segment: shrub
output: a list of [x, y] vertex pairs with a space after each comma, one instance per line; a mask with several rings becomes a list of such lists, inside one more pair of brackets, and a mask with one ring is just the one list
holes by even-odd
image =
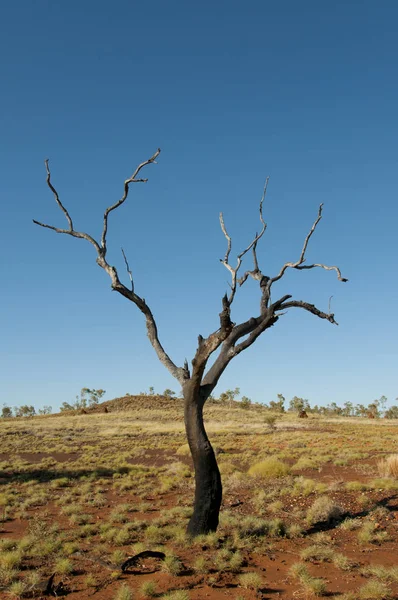
[[140, 592], [142, 596], [151, 598], [156, 596], [157, 592], [156, 591], [156, 582], [152, 581], [146, 581], [141, 585], [140, 590]]
[[73, 565], [71, 561], [67, 558], [61, 558], [57, 560], [57, 561], [54, 568], [54, 572], [60, 575], [64, 575], [69, 574], [73, 571]]
[[342, 509], [338, 505], [334, 503], [332, 499], [327, 496], [322, 496], [314, 501], [313, 505], [308, 509], [307, 514], [307, 523], [312, 524], [319, 522], [330, 522], [336, 520], [340, 518], [342, 514]]
[[14, 569], [19, 567], [22, 561], [22, 555], [20, 551], [15, 550], [11, 551], [2, 552], [0, 556], [0, 566], [4, 569]]
[[162, 571], [171, 574], [169, 575], [178, 576], [181, 572], [183, 567], [181, 561], [175, 556], [171, 554], [167, 555], [162, 564]]
[[365, 521], [362, 526], [358, 533], [358, 539], [361, 544], [372, 543], [381, 543], [388, 540], [388, 535], [386, 531], [377, 531], [377, 527], [376, 524], [370, 521]]
[[300, 555], [303, 560], [308, 561], [331, 562], [333, 558], [334, 554], [334, 550], [331, 548], [326, 546], [314, 544], [309, 546], [301, 551]]
[[307, 593], [311, 593], [316, 596], [323, 596], [326, 591], [326, 585], [324, 580], [320, 578], [316, 578], [311, 576], [307, 568], [304, 564], [300, 563], [296, 563], [291, 566], [290, 573], [294, 577], [298, 578], [304, 589]]
[[133, 595], [129, 587], [125, 584], [119, 588], [114, 597], [114, 600], [133, 600]]
[[10, 586], [8, 590], [9, 595], [13, 598], [17, 598], [18, 599], [23, 597], [27, 591], [27, 587], [25, 583], [22, 581], [14, 581]]
[[347, 491], [362, 491], [366, 490], [367, 485], [363, 483], [358, 481], [350, 481], [352, 482], [347, 482], [345, 485], [345, 487]]
[[198, 556], [195, 560], [193, 564], [193, 568], [195, 572], [202, 574], [207, 574], [209, 570], [207, 565], [207, 561], [205, 557], [203, 556]]
[[239, 584], [244, 588], [258, 591], [262, 585], [262, 579], [257, 573], [253, 572], [248, 572], [240, 575], [239, 580]]
[[390, 590], [388, 586], [384, 583], [377, 580], [371, 580], [359, 589], [359, 598], [362, 600], [387, 600], [390, 596]]
[[288, 475], [290, 471], [289, 466], [281, 461], [274, 457], [269, 457], [264, 460], [260, 462], [256, 463], [249, 468], [248, 473], [251, 477], [252, 476], [271, 478], [277, 478], [282, 477]]
[[386, 582], [398, 582], [398, 567], [392, 567], [388, 568], [381, 565], [370, 565], [361, 569], [361, 573], [366, 576], [371, 576], [379, 580]]
[[297, 470], [311, 469], [315, 469], [319, 466], [311, 458], [307, 457], [300, 457], [296, 463], [292, 466], [292, 470], [296, 471]]

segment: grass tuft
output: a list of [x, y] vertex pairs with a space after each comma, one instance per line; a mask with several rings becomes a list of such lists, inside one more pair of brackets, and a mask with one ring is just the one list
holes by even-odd
[[307, 512], [306, 519], [309, 524], [314, 524], [320, 522], [330, 522], [336, 520], [340, 518], [342, 514], [342, 510], [332, 499], [327, 496], [322, 496], [319, 498], [317, 498]]
[[377, 464], [379, 472], [382, 477], [388, 477], [398, 479], [398, 454], [393, 454], [382, 460]]

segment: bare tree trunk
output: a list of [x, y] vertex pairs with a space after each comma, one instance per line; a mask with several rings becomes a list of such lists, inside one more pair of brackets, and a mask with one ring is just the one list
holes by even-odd
[[220, 474], [214, 452], [205, 430], [203, 420], [203, 408], [205, 399], [194, 393], [191, 388], [184, 391], [184, 414], [186, 433], [192, 456], [195, 473], [195, 492], [194, 511], [187, 528], [187, 534], [193, 537], [202, 534], [206, 534], [217, 530], [219, 519], [219, 515], [222, 498], [222, 487]]

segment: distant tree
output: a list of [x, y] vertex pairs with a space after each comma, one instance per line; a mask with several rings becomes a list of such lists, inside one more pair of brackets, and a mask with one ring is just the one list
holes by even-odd
[[292, 411], [300, 413], [300, 412], [309, 410], [310, 409], [310, 405], [308, 400], [295, 396], [290, 400], [289, 406], [289, 410]]
[[367, 413], [367, 408], [362, 404], [358, 404], [354, 406], [354, 415], [360, 417], [365, 417]]
[[33, 406], [29, 405], [22, 405], [22, 406], [14, 408], [14, 412], [16, 417], [33, 417], [35, 414], [35, 409]]
[[264, 418], [264, 422], [268, 425], [269, 429], [271, 429], [273, 432], [276, 428], [276, 416], [272, 415], [266, 415]]
[[166, 389], [165, 391], [164, 389], [163, 395], [168, 398], [170, 398], [176, 395], [176, 393], [170, 389]]
[[342, 415], [343, 416], [352, 416], [354, 413], [354, 407], [352, 402], [348, 401], [347, 401], [343, 404]]
[[224, 403], [228, 402], [230, 407], [231, 407], [233, 402], [237, 396], [239, 396], [240, 392], [240, 388], [236, 387], [235, 389], [229, 389], [224, 392], [220, 394], [220, 401]]
[[371, 418], [379, 418], [380, 416], [380, 407], [379, 402], [377, 399], [368, 405], [367, 410], [367, 416]]
[[37, 412], [41, 415], [47, 415], [52, 413], [52, 407], [50, 406], [44, 406]]
[[[108, 227], [109, 215], [126, 201], [131, 184], [148, 181], [139, 177], [140, 171], [148, 165], [155, 163], [160, 153], [159, 148], [153, 156], [139, 165], [131, 176], [124, 183], [124, 191], [121, 198], [105, 210], [101, 235], [96, 239], [87, 233], [75, 229], [69, 213], [52, 183], [48, 160], [46, 160], [47, 184], [67, 222], [67, 228], [60, 228], [34, 220], [35, 224], [58, 233], [85, 240], [93, 246], [97, 255], [96, 262], [110, 277], [112, 289], [134, 304], [145, 316], [148, 337], [159, 359], [180, 384], [183, 390], [185, 427], [195, 472], [195, 495], [194, 510], [188, 525], [188, 535], [193, 536], [217, 530], [222, 494], [221, 478], [215, 455], [205, 429], [203, 419], [203, 408], [207, 399], [216, 387], [222, 374], [233, 359], [249, 347], [267, 330], [274, 326], [283, 315], [292, 308], [299, 308], [333, 324], [337, 324], [331, 311], [324, 312], [306, 301], [293, 299], [289, 294], [278, 297], [273, 286], [282, 279], [289, 269], [306, 270], [318, 268], [336, 272], [339, 281], [345, 281], [338, 267], [306, 262], [306, 254], [309, 241], [322, 217], [322, 203], [319, 208], [317, 217], [305, 238], [301, 253], [295, 262], [286, 262], [275, 276], [269, 276], [260, 271], [257, 255], [257, 244], [267, 229], [263, 216], [263, 205], [268, 183], [267, 179], [259, 206], [260, 232], [255, 235], [249, 245], [237, 255], [236, 267], [230, 264], [232, 241], [227, 231], [222, 213], [220, 217], [220, 225], [227, 243], [227, 249], [221, 263], [231, 275], [229, 291], [222, 298], [219, 326], [206, 337], [199, 335], [197, 347], [191, 369], [186, 359], [183, 366], [176, 366], [161, 343], [155, 318], [144, 297], [138, 294], [127, 258], [122, 249], [123, 257], [130, 284], [126, 285], [121, 281], [117, 269], [108, 260]], [[231, 319], [233, 302], [237, 291], [250, 277], [259, 284], [260, 296], [258, 314], [238, 324]], [[253, 269], [239, 274], [243, 259], [250, 251], [253, 255]], [[218, 353], [208, 366], [214, 353]]]
[[81, 410], [98, 405], [99, 401], [103, 396], [107, 392], [102, 389], [98, 389], [82, 388], [80, 394], [76, 396], [76, 400], [73, 406], [74, 410]]
[[5, 405], [3, 405], [1, 416], [3, 418], [11, 418], [13, 417], [13, 413], [11, 408], [9, 406]]
[[149, 395], [154, 395], [154, 387], [152, 386], [150, 387], [149, 388]]
[[251, 399], [246, 396], [242, 396], [241, 400], [241, 404], [242, 408], [249, 409], [252, 403]]
[[388, 400], [386, 396], [384, 395], [383, 395], [377, 400], [380, 413], [380, 415], [385, 412], [386, 408], [386, 405]]
[[386, 410], [384, 414], [384, 417], [388, 419], [398, 419], [398, 406], [392, 406]]
[[64, 402], [63, 402], [60, 408], [60, 412], [72, 411], [75, 409], [75, 405], [71, 405], [70, 403]]
[[282, 413], [285, 412], [285, 405], [284, 407], [285, 401], [285, 397], [281, 394], [277, 394], [278, 400], [279, 401], [270, 401], [269, 406], [269, 408], [273, 411]]
[[343, 413], [343, 409], [339, 406], [338, 406], [336, 402], [333, 402], [326, 406], [327, 410], [327, 413], [330, 415], [341, 416]]
[[83, 388], [85, 392], [85, 393], [88, 397], [88, 403], [89, 407], [95, 406], [99, 404], [99, 402], [105, 394], [107, 390], [99, 389], [93, 389]]

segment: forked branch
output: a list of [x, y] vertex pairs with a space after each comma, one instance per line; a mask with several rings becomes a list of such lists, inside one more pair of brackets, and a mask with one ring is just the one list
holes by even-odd
[[[252, 241], [237, 257], [236, 267], [232, 267], [229, 263], [229, 258], [232, 246], [232, 240], [226, 229], [223, 216], [223, 213], [220, 213], [220, 225], [223, 233], [227, 241], [227, 249], [224, 258], [219, 260], [228, 270], [231, 274], [232, 280], [230, 286], [231, 290], [228, 299], [229, 305], [231, 305], [235, 297], [237, 282], [241, 285], [244, 283], [249, 275], [258, 280], [261, 280], [262, 275], [258, 267], [258, 262], [256, 252], [257, 244], [263, 235], [267, 226], [263, 218], [263, 204], [266, 194], [269, 178], [267, 177], [263, 190], [262, 198], [261, 198], [259, 206], [259, 216], [262, 227], [260, 233], [257, 233]], [[254, 266], [254, 270], [246, 272], [240, 280], [237, 279], [237, 275], [242, 263], [242, 259], [251, 249], [253, 252]]]
[[272, 284], [282, 278], [288, 268], [298, 269], [296, 270], [312, 269], [318, 267], [327, 270], [332, 270], [336, 271], [339, 280], [346, 283], [348, 279], [342, 277], [340, 269], [336, 266], [330, 266], [320, 263], [316, 263], [309, 265], [304, 265], [305, 259], [306, 261], [305, 255], [309, 241], [322, 217], [323, 202], [321, 203], [318, 210], [318, 215], [304, 241], [303, 247], [298, 261], [285, 263], [281, 269], [278, 275], [270, 279], [268, 286], [271, 288]]
[[[256, 251], [257, 243], [265, 231], [265, 225], [262, 215], [262, 206], [268, 182], [267, 178], [262, 199], [260, 203], [260, 217], [263, 227], [261, 233], [257, 234], [252, 242], [238, 257], [237, 265], [234, 269], [229, 263], [229, 258], [232, 244], [231, 239], [226, 230], [222, 215], [220, 215], [221, 228], [227, 240], [227, 251], [222, 263], [232, 274], [231, 294], [227, 300], [229, 308], [236, 291], [236, 281], [241, 285], [250, 277], [259, 281], [262, 294], [260, 305], [261, 309], [260, 315], [238, 325], [234, 325], [229, 334], [222, 343], [221, 350], [213, 364], [204, 376], [202, 384], [210, 390], [214, 389], [219, 378], [231, 360], [238, 354], [252, 345], [264, 331], [274, 325], [287, 309], [295, 307], [304, 309], [312, 314], [333, 324], [337, 324], [330, 309], [330, 300], [328, 313], [321, 311], [314, 305], [303, 301], [291, 300], [291, 295], [285, 295], [272, 303], [270, 297], [272, 284], [282, 278], [288, 268], [307, 269], [318, 267], [328, 270], [335, 270], [340, 281], [346, 282], [348, 280], [342, 277], [340, 270], [337, 266], [330, 266], [319, 263], [308, 265], [303, 264], [309, 241], [322, 217], [322, 203], [319, 207], [318, 214], [310, 230], [305, 238], [299, 259], [295, 262], [285, 263], [277, 276], [272, 278], [263, 275], [259, 267]], [[246, 271], [241, 278], [237, 280], [237, 273], [240, 267], [242, 257], [252, 248], [254, 266], [253, 270]]]
[[138, 166], [131, 177], [124, 182], [124, 194], [120, 200], [105, 210], [103, 228], [100, 245], [92, 236], [84, 232], [76, 231], [68, 211], [61, 201], [57, 191], [51, 182], [51, 176], [48, 159], [45, 163], [47, 176], [47, 183], [55, 198], [57, 204], [64, 214], [68, 222], [69, 228], [65, 229], [60, 228], [33, 220], [34, 223], [42, 227], [50, 229], [58, 233], [70, 235], [77, 238], [85, 239], [95, 247], [97, 254], [97, 264], [110, 276], [112, 288], [135, 304], [144, 315], [146, 320], [147, 334], [150, 341], [156, 352], [159, 359], [176, 379], [182, 384], [189, 375], [188, 369], [177, 367], [164, 349], [159, 339], [156, 322], [150, 309], [143, 298], [135, 294], [132, 273], [124, 251], [122, 251], [126, 267], [131, 283], [131, 289], [127, 288], [120, 280], [116, 268], [110, 265], [106, 259], [106, 239], [108, 224], [108, 217], [110, 213], [124, 203], [128, 195], [130, 183], [144, 182], [148, 179], [136, 179], [142, 168], [149, 164], [155, 163], [160, 153], [159, 148], [152, 157]]

